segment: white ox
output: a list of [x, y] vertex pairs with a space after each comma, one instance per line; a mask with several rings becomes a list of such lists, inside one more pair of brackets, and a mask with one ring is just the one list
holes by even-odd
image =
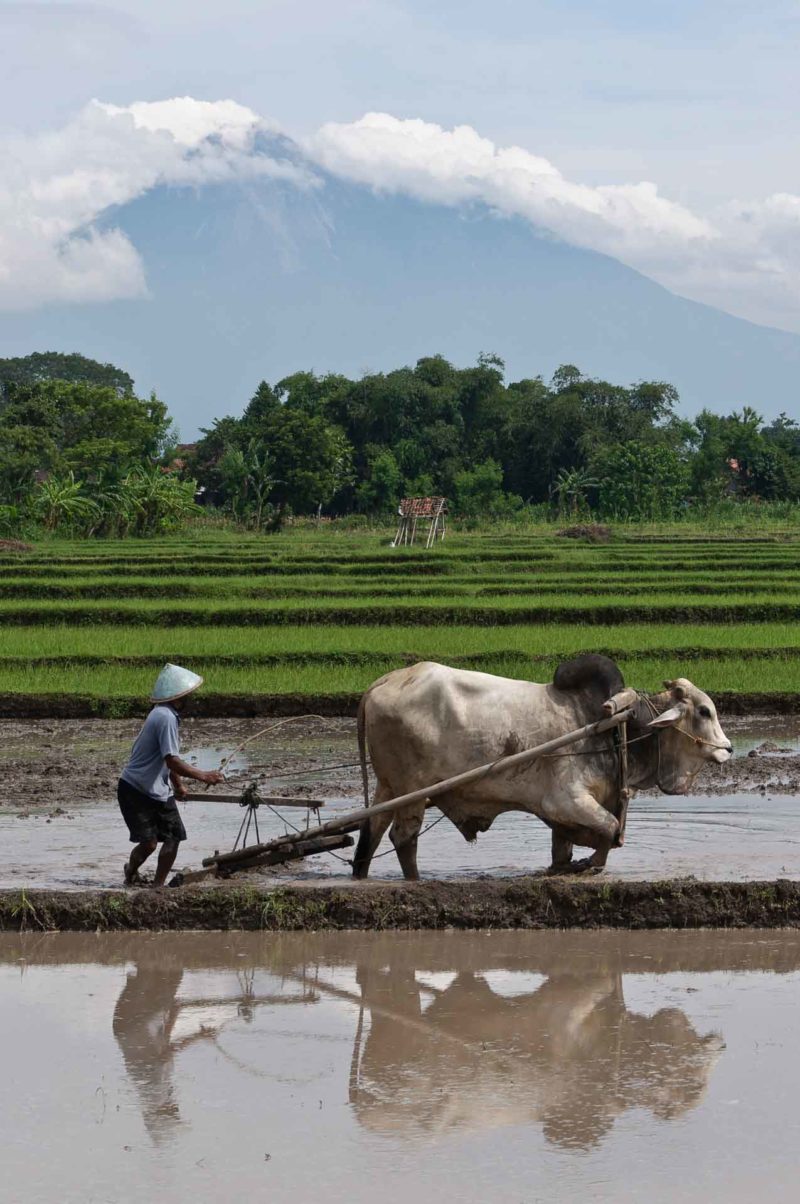
[[[592, 653], [559, 666], [551, 685], [516, 680], [424, 662], [384, 675], [365, 692], [359, 708], [358, 730], [365, 795], [367, 791], [366, 746], [378, 781], [373, 803], [382, 802], [552, 739], [602, 718], [604, 702], [620, 705], [633, 701], [635, 716], [628, 724], [630, 788], [657, 785], [668, 794], [686, 794], [699, 770], [708, 761], [723, 763], [731, 757], [732, 747], [720, 725], [712, 699], [686, 679], [665, 683], [666, 691], [649, 697], [626, 689], [615, 663]], [[477, 782], [437, 797], [436, 804], [469, 841], [488, 829], [499, 814], [517, 809], [537, 815], [553, 830], [552, 870], [602, 869], [611, 848], [619, 845], [619, 764], [612, 734], [606, 733], [511, 771], [495, 772]], [[353, 876], [366, 878], [373, 855], [388, 826], [405, 878], [417, 879], [417, 840], [425, 810], [424, 800], [395, 813], [376, 816], [363, 823], [354, 861]], [[572, 862], [573, 844], [596, 850], [587, 861]]]

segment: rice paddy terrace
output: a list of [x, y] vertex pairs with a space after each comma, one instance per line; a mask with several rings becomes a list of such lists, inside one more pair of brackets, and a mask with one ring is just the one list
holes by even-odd
[[428, 658], [508, 676], [547, 680], [560, 659], [582, 650], [602, 651], [618, 659], [627, 681], [641, 688], [656, 688], [666, 676], [690, 676], [732, 709], [757, 702], [773, 709], [794, 708], [800, 679], [800, 538], [786, 533], [717, 538], [696, 535], [644, 535], [633, 530], [598, 546], [553, 535], [458, 535], [432, 550], [389, 547], [385, 535], [291, 533], [270, 537], [198, 535], [170, 540], [43, 544], [29, 552], [3, 553], [0, 580], [0, 710], [7, 715], [122, 715], [139, 711], [158, 667], [168, 658], [189, 664], [208, 679], [200, 702], [205, 713], [352, 713], [357, 695], [381, 673], [415, 660]]

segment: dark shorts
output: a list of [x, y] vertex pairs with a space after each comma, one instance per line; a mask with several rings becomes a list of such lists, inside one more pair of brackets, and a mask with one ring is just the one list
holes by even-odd
[[160, 842], [169, 841], [178, 843], [186, 839], [186, 831], [174, 798], [164, 802], [153, 799], [141, 792], [124, 780], [120, 778], [117, 791], [120, 809], [129, 831], [131, 842], [155, 841]]

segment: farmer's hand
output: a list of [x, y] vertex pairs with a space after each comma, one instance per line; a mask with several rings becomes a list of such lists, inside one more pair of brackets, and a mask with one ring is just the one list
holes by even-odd
[[204, 771], [199, 779], [208, 785], [214, 785], [224, 782], [224, 776], [221, 772], [215, 771]]
[[173, 782], [173, 789], [175, 797], [180, 800], [185, 800], [188, 794], [188, 788], [182, 780], [177, 780]]

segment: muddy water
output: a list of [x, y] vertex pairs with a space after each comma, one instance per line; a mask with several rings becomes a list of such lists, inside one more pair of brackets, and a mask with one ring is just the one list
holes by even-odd
[[[625, 849], [610, 855], [609, 872], [624, 878], [653, 878], [691, 874], [704, 879], [800, 878], [800, 807], [797, 795], [800, 767], [797, 720], [757, 718], [728, 724], [738, 755], [722, 772], [699, 779], [700, 792], [685, 798], [653, 794], [640, 796], [632, 803]], [[128, 720], [0, 724], [0, 766], [5, 790], [0, 809], [0, 836], [5, 854], [0, 865], [0, 887], [34, 885], [66, 888], [118, 886], [128, 845], [115, 800], [115, 781], [138, 725]], [[264, 793], [283, 793], [326, 799], [323, 819], [360, 803], [359, 772], [352, 764], [326, 771], [354, 759], [354, 730], [350, 720], [306, 721], [277, 728], [250, 743], [230, 764], [231, 788], [256, 779]], [[419, 863], [423, 878], [526, 874], [549, 863], [549, 832], [533, 817], [509, 813], [470, 846], [446, 819], [421, 837]], [[190, 839], [181, 852], [179, 866], [197, 867], [204, 855], [232, 846], [242, 815], [236, 806], [201, 802], [186, 805], [183, 813]], [[189, 720], [183, 725], [185, 754], [204, 767], [217, 766], [236, 745], [266, 725], [258, 720], [236, 722]], [[346, 877], [350, 866], [328, 855], [311, 860], [294, 878]], [[375, 877], [399, 877], [399, 866], [387, 838], [372, 868]], [[285, 822], [262, 808], [259, 816], [262, 839], [284, 833]], [[304, 823], [305, 811], [286, 811], [288, 823]], [[771, 752], [748, 756], [768, 740]]]
[[800, 1052], [800, 933], [504, 933], [477, 934], [190, 934], [0, 937], [0, 1021], [4, 1048], [0, 1111], [4, 1150], [1, 1197], [30, 1204], [127, 1204], [226, 1200], [420, 1202], [652, 1201], [795, 1201], [800, 1125], [796, 1073]]
[[[752, 880], [800, 877], [800, 807], [794, 797], [742, 795], [667, 799], [662, 796], [636, 800], [629, 818], [625, 848], [611, 854], [607, 874], [630, 880], [692, 875], [705, 880]], [[0, 888], [32, 886], [66, 889], [119, 887], [128, 847], [127, 833], [115, 804], [80, 807], [50, 819], [42, 815], [23, 817], [0, 813], [0, 842], [4, 851], [0, 867]], [[515, 875], [541, 870], [550, 862], [550, 832], [535, 817], [511, 814], [502, 817], [472, 845], [446, 819], [420, 837], [419, 863], [422, 879]], [[175, 868], [197, 868], [205, 855], [232, 847], [242, 818], [239, 808], [225, 804], [191, 803], [181, 808], [190, 839], [183, 845]], [[328, 854], [282, 870], [278, 877], [302, 880], [349, 878], [351, 865]], [[402, 877], [396, 856], [386, 836], [370, 873], [378, 879]], [[285, 833], [286, 825], [274, 815], [261, 809], [260, 832], [262, 840]], [[285, 811], [290, 823], [304, 822], [306, 812]], [[323, 811], [323, 818], [332, 818], [338, 809], [334, 804]], [[272, 880], [276, 876], [261, 874], [259, 880]], [[430, 811], [430, 823], [441, 813]]]

